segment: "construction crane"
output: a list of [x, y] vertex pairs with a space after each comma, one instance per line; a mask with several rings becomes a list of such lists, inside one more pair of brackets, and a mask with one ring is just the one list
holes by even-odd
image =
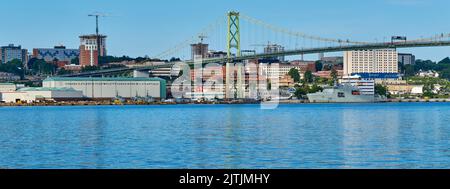
[[202, 44], [203, 44], [204, 39], [209, 37], [203, 34], [201, 34], [198, 36], [200, 40], [201, 45]]
[[96, 33], [97, 47], [98, 57], [98, 61], [100, 61], [100, 44], [99, 27], [99, 17], [107, 17], [107, 15], [105, 14], [99, 13], [97, 12], [95, 13], [87, 15], [90, 17], [95, 17], [96, 21]]

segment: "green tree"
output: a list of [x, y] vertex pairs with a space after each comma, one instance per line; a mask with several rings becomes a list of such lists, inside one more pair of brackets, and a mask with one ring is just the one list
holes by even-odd
[[296, 90], [294, 94], [298, 99], [302, 99], [305, 98], [306, 95], [310, 93], [314, 93], [318, 92], [323, 91], [323, 88], [315, 84], [310, 87], [310, 86], [306, 84], [300, 85], [296, 84], [295, 87]]
[[100, 67], [98, 66], [86, 66], [82, 67], [81, 73], [82, 72], [86, 72], [100, 70]]
[[441, 74], [440, 77], [445, 79], [450, 80], [450, 68], [444, 70], [439, 74]]
[[181, 61], [181, 59], [179, 58], [173, 57], [168, 61], [170, 62], [174, 62]]
[[323, 90], [324, 89], [316, 84], [314, 84], [310, 89], [309, 87], [308, 93], [315, 93], [323, 91]]
[[338, 77], [338, 72], [333, 68], [331, 71], [331, 74], [333, 85], [336, 81], [337, 83]]
[[20, 76], [22, 80], [24, 77], [25, 72], [24, 71], [23, 64], [20, 60], [16, 59], [15, 59], [11, 61], [6, 63], [7, 64], [0, 64], [0, 71], [14, 74]]
[[58, 70], [57, 75], [62, 75], [71, 74], [74, 72], [70, 70], [66, 70], [65, 68], [62, 68]]
[[295, 88], [297, 89], [296, 90], [294, 94], [298, 99], [303, 99], [306, 94], [308, 94], [308, 88], [303, 87], [299, 86]]
[[316, 61], [315, 63], [315, 67], [316, 71], [322, 71], [323, 67], [323, 65], [322, 61]]
[[439, 62], [437, 63], [440, 64], [450, 64], [450, 58], [448, 57], [445, 58]]
[[424, 85], [423, 90], [423, 97], [433, 98], [435, 94], [433, 92], [434, 88], [434, 84], [430, 83], [428, 83]]
[[314, 81], [314, 77], [311, 71], [307, 70], [304, 74], [304, 82], [307, 83], [312, 83]]
[[47, 63], [47, 62], [42, 59], [35, 59], [32, 61], [30, 61], [31, 63], [30, 67], [29, 67], [33, 73], [38, 74], [54, 74], [56, 73], [57, 67], [56, 65]]
[[320, 77], [316, 77], [315, 80], [315, 82], [313, 83], [317, 84], [326, 85], [330, 83], [330, 79]]
[[291, 68], [289, 72], [288, 71], [288, 75], [292, 78], [293, 78], [294, 82], [298, 83], [299, 81], [300, 83], [300, 77], [301, 79], [299, 72], [296, 68]]
[[388, 90], [386, 86], [380, 84], [376, 84], [375, 87], [375, 94], [382, 96], [387, 96], [388, 94]]
[[403, 62], [398, 62], [398, 69], [399, 73], [405, 73], [405, 70], [406, 68]]
[[71, 60], [71, 64], [78, 65], [79, 65], [79, 57], [77, 57]]
[[110, 56], [102, 56], [100, 57], [99, 58], [99, 64], [102, 65], [111, 63], [127, 61], [133, 61], [134, 59], [127, 56], [118, 57]]
[[416, 73], [414, 66], [415, 65], [405, 65], [404, 68], [404, 73], [406, 77], [410, 77], [415, 75]]

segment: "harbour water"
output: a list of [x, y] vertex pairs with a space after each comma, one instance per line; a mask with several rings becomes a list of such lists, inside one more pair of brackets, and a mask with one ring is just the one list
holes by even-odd
[[383, 103], [381, 104], [304, 104], [282, 105], [273, 110], [261, 110], [258, 105], [187, 105], [143, 106], [16, 107], [0, 107], [0, 168], [242, 168], [431, 168], [450, 168], [450, 103]]

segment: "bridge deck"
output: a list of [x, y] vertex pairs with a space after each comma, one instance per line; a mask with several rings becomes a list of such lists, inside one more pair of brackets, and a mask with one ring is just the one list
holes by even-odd
[[[427, 47], [450, 46], [450, 41], [408, 41], [406, 42], [382, 43], [372, 43], [357, 45], [353, 45], [337, 46], [329, 47], [309, 48], [303, 49], [289, 50], [281, 52], [269, 53], [264, 53], [252, 55], [247, 55], [238, 57], [226, 58], [221, 58], [203, 59], [201, 63], [222, 63], [240, 61], [244, 60], [253, 59], [273, 57], [284, 56], [301, 55], [343, 51], [362, 50], [384, 49], [389, 48], [406, 48]], [[87, 72], [75, 74], [65, 75], [61, 77], [75, 77], [92, 76], [96, 76], [109, 75], [119, 73], [130, 72], [134, 70], [144, 71], [149, 70], [171, 67], [178, 62], [173, 62], [162, 65], [150, 66], [146, 66], [130, 68], [119, 68], [103, 70]], [[190, 65], [194, 63], [194, 61], [190, 60], [182, 62], [186, 63]]]

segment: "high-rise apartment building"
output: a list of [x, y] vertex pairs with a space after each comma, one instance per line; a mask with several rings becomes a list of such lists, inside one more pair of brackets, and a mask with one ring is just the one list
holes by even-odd
[[[84, 36], [80, 36], [80, 49], [79, 62], [81, 66], [97, 66], [98, 64], [98, 57], [101, 56], [106, 56], [106, 40], [107, 36], [103, 35], [82, 35]], [[97, 44], [97, 40], [101, 43]], [[100, 50], [98, 50], [98, 47], [100, 47]]]
[[208, 58], [208, 44], [200, 43], [196, 43], [198, 44], [191, 44], [191, 57], [193, 61], [196, 58]]
[[412, 54], [399, 53], [398, 56], [398, 61], [404, 65], [408, 65], [415, 64], [415, 56]]
[[22, 49], [20, 45], [18, 46], [14, 46], [14, 44], [11, 44], [7, 46], [0, 47], [0, 63], [4, 63], [3, 64], [11, 61], [15, 59], [22, 61], [24, 63], [26, 63], [28, 60], [28, 53], [26, 49]]
[[380, 49], [378, 50], [364, 50], [350, 51], [344, 52], [344, 75], [348, 76], [357, 74], [366, 73], [378, 73], [389, 74], [398, 73], [398, 55], [396, 49]]

